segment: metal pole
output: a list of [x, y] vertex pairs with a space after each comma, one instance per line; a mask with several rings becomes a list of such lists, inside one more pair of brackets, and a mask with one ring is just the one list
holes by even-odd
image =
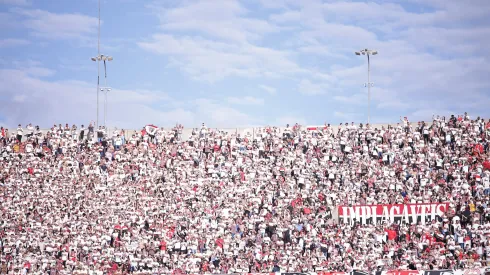
[[106, 62], [104, 59], [104, 64], [105, 82], [104, 87], [105, 85], [104, 92], [105, 96], [104, 109], [104, 125], [107, 129], [106, 121], [107, 113], [107, 94], [108, 90], [107, 85], [107, 75], [106, 66]]
[[368, 124], [370, 124], [370, 99], [371, 101], [370, 93], [370, 89], [371, 85], [370, 80], [370, 60], [369, 53], [367, 53], [368, 65], [368, 120]]
[[108, 92], [106, 88], [105, 90], [105, 100], [104, 115], [104, 125], [107, 129], [106, 121], [107, 113], [107, 92]]
[[99, 89], [100, 83], [100, 40], [100, 0], [98, 2], [98, 52], [97, 61], [98, 71], [97, 90], [97, 111], [96, 128], [97, 130], [99, 123], [99, 93], [100, 87]]

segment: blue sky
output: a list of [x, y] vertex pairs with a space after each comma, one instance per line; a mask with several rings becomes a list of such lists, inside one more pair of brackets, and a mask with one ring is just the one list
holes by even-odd
[[[447, 115], [467, 111], [474, 116], [490, 117], [490, 67], [488, 46], [490, 41], [490, 2], [486, 0], [461, 1], [447, 0], [336, 1], [306, 0], [217, 0], [185, 1], [101, 0], [101, 53], [113, 56], [114, 60], [108, 64], [108, 86], [113, 88], [109, 96], [108, 125], [129, 128], [139, 127], [148, 123], [170, 126], [178, 122], [188, 127], [197, 126], [204, 122], [213, 127], [237, 127], [300, 122], [305, 125], [347, 122], [365, 122], [367, 118], [367, 62], [365, 57], [354, 56], [354, 51], [366, 48], [377, 49], [380, 55], [372, 57], [371, 122], [396, 122], [401, 115], [413, 120], [428, 120], [435, 114]], [[97, 54], [97, 0], [0, 0], [0, 103], [0, 124], [10, 126], [32, 122], [46, 128], [54, 123], [86, 124], [95, 119], [97, 67], [89, 58]]]

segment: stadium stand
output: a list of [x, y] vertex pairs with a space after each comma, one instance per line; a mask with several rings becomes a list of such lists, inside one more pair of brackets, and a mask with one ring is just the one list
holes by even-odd
[[448, 119], [436, 116], [432, 122], [410, 123], [406, 118], [397, 124], [378, 127], [350, 124], [315, 127], [263, 127], [240, 133], [209, 129], [204, 125], [185, 136], [183, 126], [167, 129], [148, 124], [140, 131], [121, 131], [58, 125], [45, 132], [31, 125], [9, 131], [2, 126], [0, 144], [0, 274], [206, 274], [257, 273], [352, 275], [463, 275], [486, 274], [490, 252], [490, 151], [488, 143], [490, 136], [490, 122], [478, 117], [473, 119], [466, 114]]

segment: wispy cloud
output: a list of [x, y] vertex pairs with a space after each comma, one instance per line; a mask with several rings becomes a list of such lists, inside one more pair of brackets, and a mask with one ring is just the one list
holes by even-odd
[[232, 44], [210, 40], [199, 37], [187, 37], [189, 36], [178, 37], [166, 34], [158, 34], [148, 41], [137, 43], [141, 48], [159, 54], [171, 56], [174, 60], [176, 66], [195, 79], [213, 82], [232, 76], [251, 78], [275, 78], [290, 74], [300, 73], [302, 70], [298, 65], [289, 59], [288, 52], [257, 46], [250, 44]]
[[98, 25], [98, 20], [97, 18], [81, 14], [71, 13], [54, 13], [38, 9], [34, 10], [26, 9], [14, 9], [13, 11], [24, 18], [23, 24], [30, 30], [32, 35], [40, 38], [53, 39], [87, 39], [89, 35], [92, 35], [96, 33]]
[[275, 95], [277, 93], [277, 89], [276, 88], [265, 85], [259, 85], [259, 88], [272, 95]]
[[[117, 9], [102, 1], [102, 47], [117, 56], [109, 77], [114, 90], [110, 112], [119, 118], [111, 123], [139, 126], [148, 116], [156, 123], [181, 122], [185, 125], [198, 125], [203, 122], [210, 125], [229, 126], [266, 124], [342, 122], [353, 120], [357, 122], [366, 121], [368, 97], [364, 84], [367, 80], [367, 57], [354, 55], [354, 51], [367, 47], [378, 50], [379, 54], [370, 59], [370, 81], [374, 82], [370, 96], [371, 122], [397, 121], [400, 114], [419, 119], [437, 112], [474, 112], [486, 117], [490, 116], [487, 104], [490, 100], [490, 54], [485, 48], [490, 42], [490, 7], [487, 0], [475, 0], [471, 2], [439, 0], [330, 1], [314, 0], [239, 0], [219, 1], [207, 0], [163, 1], [149, 0], [146, 5], [138, 5], [139, 1], [119, 1]], [[97, 37], [97, 9], [94, 1], [79, 1], [79, 5], [71, 5], [69, 1], [58, 1], [56, 7], [45, 1], [0, 0], [6, 6], [0, 14], [0, 24], [6, 30], [0, 37], [2, 80], [1, 93], [20, 106], [22, 110], [35, 110], [27, 118], [51, 121], [67, 113], [66, 120], [85, 120], [93, 115], [96, 66], [85, 58], [93, 55]], [[19, 113], [15, 110], [0, 110], [1, 119], [17, 123], [27, 112]], [[67, 107], [58, 107], [42, 97], [37, 98], [41, 92], [53, 98], [59, 96]], [[45, 111], [37, 110], [39, 103], [48, 107]], [[35, 59], [44, 62], [26, 61], [21, 57]], [[323, 112], [311, 112], [321, 107]], [[44, 45], [37, 49], [31, 45]]]
[[263, 105], [264, 103], [264, 99], [248, 96], [245, 97], [231, 97], [227, 98], [227, 101], [232, 104], [241, 105]]
[[248, 10], [238, 0], [218, 1], [198, 0], [177, 7], [171, 8], [167, 6], [155, 9], [161, 23], [161, 28], [167, 31], [175, 31], [179, 32], [186, 31], [198, 31], [211, 37], [228, 41], [239, 42], [245, 42], [262, 38], [263, 35], [280, 31], [278, 27], [273, 25], [266, 20], [254, 18], [252, 12]]
[[[0, 88], [0, 94], [11, 101], [4, 102], [1, 114], [6, 114], [5, 124], [12, 126], [18, 123], [26, 123], [33, 122], [47, 128], [54, 123], [59, 123], [61, 118], [65, 122], [83, 124], [95, 120], [96, 108], [94, 104], [95, 92], [93, 84], [77, 80], [62, 81], [44, 80], [40, 78], [41, 74], [32, 74], [32, 68], [24, 70], [8, 70], [0, 69], [0, 80], [3, 84]], [[172, 107], [174, 99], [164, 92], [156, 90], [133, 90], [113, 88], [113, 92], [116, 96], [111, 97], [108, 111], [108, 125], [126, 128], [137, 128], [150, 122], [161, 126], [171, 126], [175, 123], [181, 123], [190, 127], [204, 122], [213, 127], [227, 127], [248, 126], [252, 123], [259, 124], [263, 122], [230, 106], [212, 100], [200, 98], [191, 102], [184, 107]], [[259, 102], [256, 98], [244, 98], [250, 103]], [[161, 110], [160, 106], [166, 106], [165, 110]], [[45, 67], [45, 71], [51, 71]]]
[[339, 102], [348, 104], [353, 105], [362, 105], [366, 103], [368, 99], [367, 95], [365, 94], [354, 94], [350, 96], [348, 96], [338, 95], [333, 97], [333, 99]]
[[23, 39], [8, 38], [4, 39], [0, 39], [0, 48], [13, 47], [22, 46], [30, 44], [30, 41]]
[[335, 111], [334, 113], [334, 117], [335, 117], [342, 120], [348, 120], [349, 122], [354, 121], [360, 121], [358, 120], [362, 117], [362, 113], [352, 112], [345, 112]]
[[293, 125], [296, 123], [300, 124], [301, 125], [307, 125], [308, 123], [306, 119], [299, 114], [294, 114], [296, 115], [288, 115], [282, 116], [278, 118], [273, 121], [272, 122], [276, 125], [284, 127], [285, 126], [288, 124]]
[[328, 86], [323, 84], [315, 83], [311, 81], [308, 79], [302, 79], [299, 84], [298, 87], [298, 91], [303, 94], [308, 95], [319, 95], [327, 93]]
[[21, 6], [26, 6], [31, 5], [30, 1], [26, 0], [0, 0], [0, 4], [8, 5]]
[[42, 66], [41, 62], [35, 60], [27, 59], [28, 60], [16, 61], [12, 62], [12, 66], [16, 68], [18, 70], [30, 76], [42, 78], [40, 77], [49, 77], [55, 75], [56, 72], [53, 70]]

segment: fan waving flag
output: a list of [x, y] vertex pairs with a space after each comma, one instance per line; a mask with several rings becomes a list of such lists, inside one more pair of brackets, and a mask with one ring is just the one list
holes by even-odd
[[158, 129], [158, 126], [156, 126], [152, 124], [149, 124], [145, 126], [145, 130], [148, 132], [150, 132], [154, 131]]
[[158, 129], [158, 126], [156, 126], [152, 124], [149, 124], [144, 127], [144, 128], [147, 134], [148, 133], [150, 135], [154, 135]]

